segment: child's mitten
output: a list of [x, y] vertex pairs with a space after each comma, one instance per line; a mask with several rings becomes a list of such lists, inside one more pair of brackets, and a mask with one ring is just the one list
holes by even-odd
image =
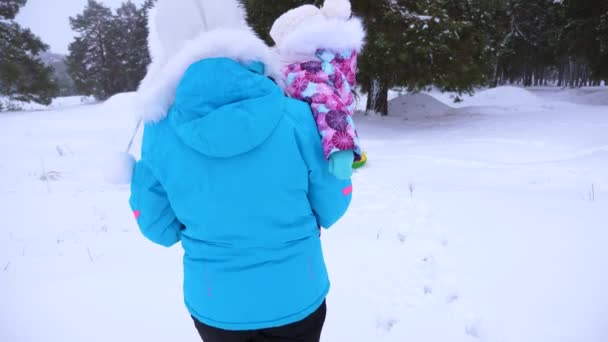
[[339, 179], [344, 180], [351, 178], [353, 171], [352, 167], [354, 159], [354, 150], [345, 150], [336, 152], [330, 155], [329, 162], [329, 172]]

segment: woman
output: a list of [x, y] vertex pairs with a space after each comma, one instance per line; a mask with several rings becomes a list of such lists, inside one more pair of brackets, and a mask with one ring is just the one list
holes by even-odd
[[181, 241], [184, 251], [184, 291], [185, 303], [204, 342], [255, 341], [319, 341], [326, 310], [325, 299], [330, 287], [319, 235], [319, 226], [329, 228], [343, 216], [351, 200], [352, 186], [350, 180], [340, 180], [329, 173], [315, 122], [307, 103], [289, 99], [271, 78], [280, 79], [280, 75], [273, 72], [276, 62], [270, 50], [247, 26], [244, 12], [236, 0], [159, 0], [150, 20], [152, 64], [137, 94], [145, 124], [141, 160], [136, 163], [132, 178], [130, 203], [142, 233], [153, 242], [169, 247]]

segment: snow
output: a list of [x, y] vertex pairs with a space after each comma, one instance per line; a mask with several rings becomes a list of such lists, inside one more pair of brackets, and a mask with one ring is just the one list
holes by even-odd
[[556, 100], [560, 100], [568, 102], [586, 105], [599, 105], [608, 106], [608, 93], [604, 87], [586, 87], [582, 88], [565, 88], [558, 91], [549, 91], [545, 88], [532, 88], [532, 91], [536, 93], [544, 93], [546, 96]]
[[85, 104], [91, 104], [95, 102], [95, 98], [88, 96], [77, 96], [59, 97], [54, 99], [50, 105], [44, 105], [33, 102], [29, 102], [15, 101], [10, 100], [6, 97], [0, 95], [0, 102], [4, 105], [12, 104], [21, 110], [26, 111], [39, 111], [56, 110], [70, 107], [79, 106]]
[[[589, 96], [600, 99], [608, 89], [574, 91], [535, 89], [500, 88], [480, 92], [456, 105], [450, 95], [433, 92], [411, 96], [392, 92], [393, 117], [357, 116], [358, 125], [370, 162], [354, 175], [355, 194], [351, 210], [337, 226], [322, 234], [332, 282], [328, 318], [322, 341], [605, 342], [608, 338], [608, 292], [608, 251], [608, 209], [608, 106], [584, 104]], [[103, 172], [107, 154], [124, 149], [136, 124], [130, 114], [132, 94], [121, 94], [104, 103], [40, 112], [3, 113], [0, 117], [0, 147], [0, 172], [0, 341], [186, 341], [199, 341], [182, 301], [181, 249], [155, 247], [141, 236], [128, 209], [128, 187], [105, 183]]]
[[476, 106], [491, 106], [508, 107], [524, 105], [536, 105], [543, 101], [528, 90], [522, 88], [510, 86], [504, 86], [506, 87], [501, 87], [483, 90], [478, 92], [471, 98], [464, 97], [463, 105]]
[[425, 21], [431, 20], [433, 17], [428, 15], [412, 14], [412, 16], [420, 20]]
[[389, 101], [389, 112], [394, 117], [403, 117], [408, 118], [438, 116], [447, 115], [452, 109], [452, 108], [428, 94], [424, 93], [419, 93], [417, 94], [404, 94]]

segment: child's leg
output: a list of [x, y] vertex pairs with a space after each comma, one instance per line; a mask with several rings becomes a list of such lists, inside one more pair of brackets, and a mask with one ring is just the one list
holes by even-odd
[[281, 327], [261, 330], [258, 334], [255, 341], [266, 342], [319, 342], [323, 326], [324, 325], [327, 311], [326, 303], [324, 302], [319, 309], [302, 321]]
[[253, 337], [256, 332], [246, 331], [228, 331], [212, 327], [205, 324], [192, 317], [194, 321], [196, 329], [204, 342], [250, 342], [254, 341]]

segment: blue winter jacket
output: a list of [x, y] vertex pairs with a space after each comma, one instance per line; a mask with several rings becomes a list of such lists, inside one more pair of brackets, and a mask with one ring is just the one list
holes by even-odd
[[205, 59], [191, 65], [178, 86], [174, 103], [165, 119], [157, 123], [147, 123], [144, 132], [141, 160], [136, 164], [133, 176], [130, 203], [142, 232], [150, 241], [169, 247], [181, 241], [184, 249], [184, 293], [186, 306], [191, 314], [203, 323], [226, 330], [251, 330], [281, 326], [302, 320], [312, 313], [323, 303], [330, 286], [322, 252], [319, 227], [330, 227], [343, 216], [351, 200], [352, 182], [338, 180], [329, 173], [318, 132], [310, 108], [306, 103], [287, 98], [276, 84], [263, 74], [264, 66], [259, 62], [244, 65], [227, 58]]

